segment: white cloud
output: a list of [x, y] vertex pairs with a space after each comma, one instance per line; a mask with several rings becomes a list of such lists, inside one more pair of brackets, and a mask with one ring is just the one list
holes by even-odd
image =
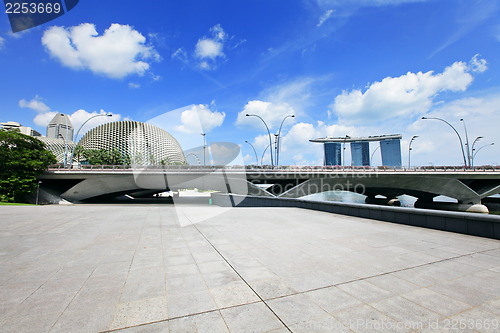
[[[470, 145], [478, 135], [483, 137], [475, 147], [475, 149], [495, 141], [495, 146], [485, 148], [476, 156], [475, 165], [494, 164], [500, 163], [498, 156], [500, 156], [500, 138], [497, 126], [500, 121], [500, 93], [490, 95], [479, 97], [473, 97], [464, 98], [442, 105], [425, 115], [427, 117], [436, 117], [446, 120], [457, 129], [465, 144], [466, 139], [463, 124], [459, 121], [462, 117], [466, 122]], [[415, 165], [428, 165], [432, 163], [436, 165], [459, 165], [464, 163], [457, 135], [450, 127], [441, 121], [433, 120], [424, 120], [418, 119], [407, 127], [405, 135], [407, 139], [414, 135], [419, 135], [417, 141], [412, 144], [412, 161], [415, 161]], [[407, 160], [407, 149], [402, 148], [403, 153]]]
[[334, 12], [334, 10], [330, 9], [329, 10], [325, 10], [327, 11], [321, 16], [317, 25], [317, 27], [319, 27], [323, 25], [331, 16]]
[[182, 132], [187, 133], [208, 133], [217, 127], [221, 126], [225, 118], [225, 112], [219, 112], [216, 110], [212, 111], [208, 105], [199, 104], [201, 105], [193, 105], [193, 107], [182, 112], [181, 115], [181, 121], [182, 125], [176, 126], [175, 129]]
[[480, 54], [476, 54], [471, 60], [469, 64], [469, 68], [470, 67], [472, 72], [477, 72], [481, 73], [487, 70], [487, 61], [484, 59], [479, 59]]
[[399, 77], [388, 77], [379, 82], [372, 83], [364, 93], [358, 89], [350, 91], [344, 91], [336, 97], [332, 107], [333, 112], [339, 117], [339, 121], [349, 124], [356, 122], [373, 122], [385, 119], [407, 117], [425, 113], [433, 106], [434, 100], [439, 93], [445, 91], [457, 92], [466, 90], [473, 80], [473, 76], [469, 72], [485, 70], [487, 61], [474, 57], [469, 68], [465, 62], [456, 62], [445, 69], [442, 73], [436, 74], [432, 71], [424, 73], [408, 73]]
[[45, 103], [41, 101], [40, 97], [37, 94], [34, 98], [29, 101], [27, 101], [23, 99], [19, 101], [19, 106], [22, 108], [29, 108], [36, 111], [40, 113], [42, 113], [50, 111], [50, 107], [48, 107]]
[[141, 85], [136, 83], [131, 82], [130, 81], [128, 85], [130, 89], [138, 89], [142, 86]]
[[225, 55], [222, 51], [223, 47], [223, 43], [210, 39], [202, 39], [197, 42], [195, 52], [197, 57], [202, 59], [205, 58], [209, 58], [213, 60], [217, 57], [222, 57]]
[[5, 39], [1, 37], [0, 38], [0, 50], [2, 50], [5, 44]]
[[210, 29], [211, 36], [209, 37], [205, 36], [199, 39], [195, 47], [195, 56], [199, 61], [198, 65], [201, 69], [208, 70], [215, 69], [217, 66], [217, 58], [225, 58], [225, 55], [223, 51], [224, 46], [227, 36], [220, 24], [217, 24]]
[[56, 58], [65, 66], [77, 70], [88, 69], [95, 73], [118, 79], [133, 74], [142, 75], [149, 70], [151, 61], [159, 61], [160, 57], [154, 48], [146, 43], [146, 38], [140, 33], [128, 25], [113, 24], [99, 36], [94, 24], [85, 23], [69, 28], [54, 26], [45, 31], [42, 38], [42, 43], [52, 57]]
[[48, 111], [50, 112], [46, 112], [38, 114], [33, 120], [36, 125], [45, 128], [58, 112], [56, 111]]
[[295, 113], [294, 109], [289, 104], [285, 103], [277, 104], [258, 100], [248, 101], [243, 110], [238, 115], [236, 122], [237, 125], [251, 125], [257, 128], [263, 128], [263, 125], [261, 121], [255, 117], [247, 117], [246, 114], [254, 114], [262, 117], [271, 130], [278, 127], [283, 119], [288, 115], [294, 115]]

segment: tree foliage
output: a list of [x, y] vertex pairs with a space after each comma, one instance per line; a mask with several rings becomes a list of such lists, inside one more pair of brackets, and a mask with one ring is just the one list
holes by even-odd
[[81, 156], [91, 165], [126, 165], [130, 164], [130, 159], [128, 155], [124, 156], [120, 153], [118, 149], [114, 149], [110, 151], [105, 149], [82, 149]]
[[37, 183], [37, 176], [43, 173], [49, 165], [57, 162], [56, 157], [50, 152], [45, 149], [45, 144], [36, 138], [19, 133], [15, 131], [0, 131], [0, 201], [9, 202], [20, 202], [25, 201], [27, 196], [36, 189]]

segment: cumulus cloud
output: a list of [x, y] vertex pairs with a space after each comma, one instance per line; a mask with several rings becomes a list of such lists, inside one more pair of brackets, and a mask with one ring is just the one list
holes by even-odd
[[[68, 115], [75, 132], [75, 136], [77, 131], [82, 124], [90, 118], [97, 115], [104, 115], [109, 114], [103, 110], [90, 112], [80, 109]], [[112, 114], [112, 117], [96, 117], [90, 120], [81, 130], [79, 136], [83, 135], [87, 131], [92, 128], [105, 123], [119, 121], [123, 118], [120, 114]], [[42, 127], [46, 127], [56, 114], [60, 112], [56, 111], [50, 111], [48, 112], [40, 113], [33, 120], [36, 125]]]
[[216, 110], [212, 111], [208, 105], [199, 104], [201, 105], [193, 105], [192, 108], [186, 110], [181, 113], [181, 121], [182, 125], [176, 126], [175, 129], [182, 132], [187, 133], [207, 133], [211, 131], [215, 128], [221, 126], [226, 116], [224, 112], [221, 113]]
[[50, 111], [50, 107], [49, 107], [42, 101], [38, 95], [37, 94], [34, 98], [29, 101], [23, 99], [19, 101], [19, 106], [22, 108], [29, 108], [40, 113], [42, 113]]
[[468, 67], [465, 62], [456, 62], [449, 66], [441, 73], [436, 74], [432, 71], [413, 73], [409, 72], [399, 77], [388, 77], [379, 82], [372, 83], [363, 93], [359, 88], [351, 91], [344, 91], [336, 97], [332, 107], [333, 112], [338, 116], [340, 121], [350, 123], [367, 121], [372, 122], [392, 118], [413, 116], [427, 112], [433, 105], [434, 100], [439, 93], [446, 91], [458, 92], [466, 90], [473, 80], [471, 72], [484, 71], [486, 67], [486, 61], [475, 56]]
[[227, 36], [220, 24], [217, 24], [210, 29], [210, 37], [205, 36], [197, 41], [195, 49], [195, 56], [199, 61], [199, 66], [201, 69], [208, 70], [215, 69], [217, 66], [217, 58], [225, 58], [225, 55], [223, 51], [224, 46]]
[[329, 10], [325, 10], [327, 11], [321, 16], [317, 25], [317, 27], [319, 27], [323, 25], [331, 16], [334, 12], [334, 10], [330, 9]]
[[[465, 134], [463, 130], [463, 124], [458, 120], [462, 119], [466, 121], [470, 144], [479, 136], [484, 137], [475, 145], [476, 149], [495, 141], [495, 146], [487, 147], [476, 155], [475, 165], [494, 164], [500, 163], [498, 159], [500, 155], [500, 138], [498, 134], [497, 125], [500, 121], [500, 92], [489, 95], [478, 97], [469, 97], [456, 100], [439, 106], [428, 113], [426, 117], [436, 117], [444, 119], [451, 123], [459, 132], [465, 142]], [[412, 146], [412, 161], [416, 160], [414, 165], [427, 165], [431, 163], [438, 165], [459, 165], [464, 163], [458, 139], [454, 131], [445, 124], [439, 121], [419, 119], [409, 125], [406, 131], [408, 139], [412, 135], [419, 135], [418, 139]]]
[[87, 69], [95, 73], [116, 79], [135, 74], [142, 75], [149, 70], [151, 61], [159, 61], [160, 57], [154, 47], [146, 44], [146, 38], [140, 33], [128, 25], [113, 24], [99, 36], [94, 24], [84, 23], [80, 25], [68, 28], [53, 26], [45, 31], [42, 38], [42, 43], [50, 55], [61, 62], [65, 66], [77, 70]]
[[279, 126], [284, 117], [288, 115], [294, 115], [295, 111], [288, 103], [278, 103], [280, 104], [258, 100], [248, 101], [243, 110], [238, 115], [236, 122], [237, 125], [251, 125], [257, 128], [262, 128], [263, 125], [260, 120], [255, 117], [247, 117], [246, 114], [254, 114], [263, 118], [266, 123], [270, 128], [270, 130]]

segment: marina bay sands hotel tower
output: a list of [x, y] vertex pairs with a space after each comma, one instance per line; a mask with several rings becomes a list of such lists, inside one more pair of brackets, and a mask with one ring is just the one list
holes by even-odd
[[390, 167], [402, 167], [401, 146], [400, 142], [403, 136], [397, 134], [394, 135], [387, 135], [352, 138], [348, 136], [333, 138], [321, 138], [310, 140], [310, 142], [320, 143], [324, 144], [324, 166], [333, 165], [344, 165], [342, 162], [343, 155], [342, 151], [346, 143], [350, 143], [351, 153], [351, 166], [370, 166], [370, 153], [369, 142], [380, 142], [380, 151], [382, 159], [382, 165]]

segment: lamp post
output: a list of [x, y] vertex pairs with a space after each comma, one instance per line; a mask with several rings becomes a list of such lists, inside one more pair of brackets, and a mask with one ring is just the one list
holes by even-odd
[[[264, 124], [268, 132], [269, 140], [269, 146], [272, 147], [272, 143], [271, 134], [269, 128], [266, 123], [263, 119], [263, 118], [258, 115], [254, 114], [246, 114], [247, 118], [248, 117], [254, 116], [252, 117], [258, 117]], [[272, 149], [271, 147], [270, 155], [271, 163], [271, 167], [274, 168], [273, 158]]]
[[380, 147], [380, 145], [376, 147], [374, 151], [373, 151], [371, 156], [370, 159], [370, 163], [371, 165], [371, 161], [373, 160], [373, 157], [375, 153]]
[[466, 138], [466, 144], [465, 144], [467, 148], [467, 158], [469, 167], [471, 167], [471, 152], [469, 144], [468, 135], [466, 126], [465, 121], [462, 117], [460, 120], [463, 123], [464, 127], [465, 134]]
[[472, 145], [472, 150], [471, 148], [472, 155], [475, 150], [475, 148], [474, 148], [476, 143], [481, 139], [485, 137], [479, 136], [477, 136]]
[[346, 135], [344, 139], [343, 148], [342, 164], [342, 166], [344, 166], [345, 156], [345, 152], [346, 148], [345, 147], [346, 141], [349, 137], [350, 139], [350, 136]]
[[414, 140], [420, 136], [414, 135], [410, 141], [409, 143], [409, 147], [408, 151], [409, 149], [408, 162], [408, 169], [410, 169], [411, 165], [411, 149], [412, 151], [411, 145]]
[[254, 152], [256, 160], [256, 165], [258, 165], [258, 157], [256, 151], [254, 147], [250, 142], [245, 140], [245, 143], [249, 144], [252, 148]]
[[265, 153], [267, 150], [268, 149], [272, 146], [270, 145], [268, 145], [263, 152], [261, 159], [261, 165], [263, 165], [263, 160]]
[[201, 134], [203, 137], [203, 158], [204, 166], [206, 166], [206, 133], [201, 133]]
[[70, 162], [69, 167], [73, 164], [74, 152], [77, 145], [76, 140], [80, 131], [87, 122], [94, 118], [102, 116], [111, 117], [112, 117], [112, 114], [98, 114], [100, 115], [95, 115], [87, 119], [80, 127], [77, 132], [75, 137], [74, 138], [74, 146], [72, 150]]
[[494, 145], [494, 143], [490, 143], [490, 144], [485, 145], [481, 147], [474, 153], [474, 149], [473, 151], [472, 154], [473, 152], [472, 157], [472, 166], [474, 166], [474, 161], [475, 157], [480, 150], [486, 147]]
[[296, 116], [292, 115], [288, 115], [284, 117], [279, 128], [278, 134], [277, 135], [277, 139], [276, 156], [276, 166], [279, 166], [279, 162], [280, 144], [280, 137], [283, 124], [286, 119], [290, 117], [290, 118], [294, 118]]
[[36, 202], [36, 205], [38, 205], [39, 197], [39, 189], [40, 185], [42, 182], [43, 181], [39, 180], [37, 186]]
[[464, 167], [467, 168], [467, 161], [465, 155], [462, 139], [460, 135], [456, 129], [448, 122], [445, 120], [440, 118], [430, 117], [422, 117], [421, 119], [425, 120], [428, 119], [438, 120], [443, 122], [450, 126], [455, 132], [457, 135], [459, 139], [464, 162]]
[[59, 137], [65, 140], [65, 144], [64, 161], [64, 168], [66, 168], [67, 164], [67, 153], [68, 155], [67, 148], [67, 140], [63, 135], [59, 133]]

